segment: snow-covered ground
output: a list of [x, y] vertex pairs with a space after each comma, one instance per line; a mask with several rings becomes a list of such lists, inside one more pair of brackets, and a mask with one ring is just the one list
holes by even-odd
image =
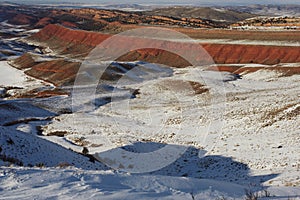
[[4, 60], [16, 58], [26, 52], [33, 52], [38, 51], [37, 47], [25, 43], [21, 41], [21, 39], [29, 36], [39, 31], [38, 29], [28, 30], [28, 26], [26, 25], [13, 25], [6, 22], [8, 21], [3, 21], [1, 22], [0, 23], [0, 60]]
[[236, 44], [251, 45], [255, 45], [280, 46], [300, 46], [300, 43], [298, 42], [280, 41], [271, 41], [253, 40], [240, 40], [222, 39], [198, 39], [196, 40], [200, 43], [207, 43], [224, 44]]
[[[224, 39], [193, 39], [192, 42], [196, 41], [203, 44], [211, 43], [216, 44], [233, 44], [252, 45], [257, 45], [276, 46], [296, 46], [296, 47], [300, 46], [300, 43], [295, 41], [296, 42], [288, 41], [290, 40], [284, 41], [274, 41], [254, 40], [242, 40]], [[189, 39], [182, 39], [164, 38], [164, 40], [179, 42], [189, 42]], [[270, 30], [274, 30], [272, 29], [270, 28]], [[257, 27], [256, 29], [258, 29]], [[153, 38], [155, 38], [154, 36]]]
[[0, 61], [0, 68], [1, 72], [0, 77], [0, 86], [6, 86], [25, 87], [31, 85], [33, 81], [40, 82], [40, 83], [43, 81], [38, 81], [38, 80], [24, 74], [24, 72], [10, 66], [7, 62], [8, 61]]
[[[56, 168], [44, 169], [16, 168], [1, 168], [0, 177], [0, 191], [1, 199], [97, 199], [110, 200], [133, 199], [158, 199], [169, 200], [174, 199], [178, 200], [189, 199], [215, 199], [228, 196], [230, 194], [237, 198], [241, 198], [244, 194], [244, 190], [240, 185], [224, 183], [211, 180], [180, 177], [140, 175], [133, 175], [121, 173], [115, 173], [111, 171], [97, 171], [93, 170], [89, 171], [71, 168], [63, 169], [54, 169]], [[30, 189], [30, 192], [26, 193], [23, 192]]]
[[[279, 73], [269, 70], [260, 70], [256, 72], [243, 75], [242, 79], [236, 79], [231, 73], [224, 73], [203, 71], [198, 68], [185, 68], [183, 69], [174, 69], [174, 75], [170, 77], [163, 77], [153, 80], [125, 85], [120, 80], [117, 87], [129, 87], [139, 89], [139, 94], [134, 98], [120, 100], [112, 98], [113, 102], [96, 108], [92, 111], [61, 115], [54, 118], [51, 124], [44, 126], [43, 134], [48, 135], [64, 132], [64, 137], [44, 137], [75, 151], [80, 151], [85, 147], [100, 160], [115, 169], [123, 171], [149, 173], [153, 175], [172, 176], [183, 176], [209, 179], [239, 184], [245, 188], [253, 184], [257, 188], [269, 188], [277, 196], [300, 196], [300, 179], [299, 172], [300, 162], [298, 150], [300, 146], [299, 139], [299, 104], [300, 90], [299, 85], [300, 79], [298, 75], [283, 78]], [[117, 96], [118, 92], [112, 94]], [[90, 99], [86, 98], [88, 104]]]
[[23, 71], [16, 69], [9, 65], [7, 61], [0, 61], [0, 97], [11, 96], [18, 94], [23, 94], [30, 90], [37, 88], [50, 87], [52, 87], [51, 84], [45, 82], [29, 76], [24, 73]]
[[[170, 70], [145, 63], [140, 63], [140, 70], [131, 71], [117, 82], [105, 83], [114, 85], [107, 94], [96, 93], [93, 98], [81, 95], [80, 101], [84, 103], [83, 110], [77, 107], [74, 113], [58, 114], [63, 108], [72, 109], [72, 98], [63, 96], [40, 99], [0, 99], [0, 195], [1, 199], [185, 199], [243, 199], [247, 189], [265, 196], [264, 189], [272, 196], [264, 199], [300, 199], [300, 159], [299, 155], [300, 139], [299, 133], [300, 119], [299, 111], [300, 105], [300, 75], [286, 77], [277, 72], [266, 69], [242, 75], [241, 80], [233, 74], [225, 72], [206, 71], [199, 67], [192, 67]], [[30, 80], [23, 72], [13, 68], [5, 62], [1, 62], [0, 84], [4, 89], [8, 86], [23, 87], [24, 91], [35, 88], [45, 87], [45, 83], [34, 79]], [[91, 110], [86, 110], [86, 105], [93, 105]], [[94, 90], [88, 86], [85, 90]]]

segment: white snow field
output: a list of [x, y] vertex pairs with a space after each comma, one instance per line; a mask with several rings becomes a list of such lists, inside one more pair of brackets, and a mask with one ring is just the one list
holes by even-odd
[[[142, 70], [135, 77], [130, 73], [116, 83], [109, 94], [95, 93], [95, 101], [88, 97], [81, 97], [85, 105], [93, 105], [92, 110], [81, 110], [77, 107], [75, 113], [57, 115], [57, 108], [71, 108], [71, 98], [66, 96], [53, 97], [44, 99], [0, 99], [0, 199], [198, 199], [245, 199], [246, 190], [250, 190], [265, 199], [300, 199], [300, 159], [299, 154], [300, 140], [300, 117], [299, 113], [300, 81], [299, 75], [286, 77], [279, 73], [271, 70], [260, 70], [254, 73], [242, 74], [241, 80], [231, 73], [206, 71], [198, 67], [189, 67], [181, 69], [174, 69], [171, 75], [146, 79]], [[2, 86], [14, 86], [31, 87], [23, 73], [1, 62]], [[43, 83], [39, 83], [33, 87], [43, 87]], [[15, 79], [6, 78], [10, 75]]]
[[[95, 108], [89, 112], [78, 112], [71, 114], [66, 114], [55, 117], [52, 123], [43, 127], [43, 135], [54, 135], [61, 132], [65, 133], [63, 138], [53, 136], [45, 137], [75, 151], [81, 151], [85, 147], [100, 160], [115, 169], [134, 173], [139, 172], [147, 172], [156, 169], [149, 174], [168, 176], [184, 176], [230, 182], [247, 188], [251, 185], [272, 190], [275, 196], [300, 196], [300, 177], [299, 172], [300, 166], [299, 149], [300, 145], [299, 134], [299, 103], [300, 90], [299, 85], [300, 79], [298, 75], [286, 77], [277, 72], [270, 70], [262, 70], [244, 75], [241, 80], [229, 73], [211, 72], [192, 67], [183, 69], [174, 69], [174, 75], [127, 85], [127, 81], [119, 81], [118, 88], [139, 88], [139, 94], [134, 98], [119, 100], [114, 98], [118, 92], [112, 94], [112, 102]], [[148, 154], [171, 144], [176, 146], [173, 153], [164, 152], [165, 158], [158, 153]], [[198, 92], [194, 93], [192, 85], [198, 84]]]
[[158, 199], [169, 200], [174, 199], [178, 200], [185, 199], [215, 199], [230, 194], [237, 198], [242, 196], [244, 192], [242, 187], [238, 185], [219, 182], [211, 180], [180, 177], [142, 175], [121, 174], [110, 171], [88, 171], [70, 168], [64, 169], [55, 169], [51, 168], [43, 169], [15, 168], [2, 168], [0, 174], [1, 192], [1, 199], [101, 199], [105, 200], [128, 199]]
[[27, 75], [22, 71], [17, 69], [10, 66], [7, 61], [0, 61], [0, 72], [1, 70], [0, 77], [0, 98], [6, 94], [10, 95], [14, 95], [22, 93], [27, 93], [25, 92], [36, 88], [40, 88], [52, 85], [44, 82], [42, 81], [34, 78]]

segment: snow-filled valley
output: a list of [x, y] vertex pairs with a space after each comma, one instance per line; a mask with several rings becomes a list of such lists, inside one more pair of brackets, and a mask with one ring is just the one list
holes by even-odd
[[[113, 62], [116, 71], [123, 76], [116, 80], [105, 80], [96, 85], [87, 85], [78, 83], [74, 87], [64, 86], [59, 87], [71, 93], [46, 97], [31, 98], [23, 95], [34, 91], [55, 90], [55, 85], [26, 75], [24, 70], [13, 68], [10, 61], [0, 61], [0, 199], [164, 199], [245, 199], [248, 193], [252, 193], [262, 199], [300, 199], [300, 158], [299, 154], [300, 140], [300, 78], [299, 74], [287, 75], [269, 66], [250, 64], [243, 64], [244, 68], [260, 68], [254, 71], [245, 71], [239, 74], [210, 70], [211, 66], [176, 68], [139, 61], [125, 63], [131, 70], [124, 68], [124, 63]], [[299, 67], [299, 63], [281, 64], [288, 69]], [[87, 78], [94, 79], [93, 74], [86, 72]]]

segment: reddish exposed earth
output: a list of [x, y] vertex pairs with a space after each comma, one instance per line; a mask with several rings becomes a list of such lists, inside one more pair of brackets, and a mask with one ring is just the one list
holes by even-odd
[[[237, 44], [209, 44], [200, 44], [209, 54], [213, 59], [215, 63], [219, 65], [219, 70], [237, 73], [247, 72], [252, 72], [262, 68], [243, 67], [247, 64], [252, 63], [267, 65], [276, 65], [280, 63], [300, 63], [300, 47], [296, 46], [247, 45]], [[78, 30], [74, 30], [58, 25], [46, 25], [44, 29], [28, 38], [29, 41], [44, 47], [48, 47], [56, 53], [78, 58], [83, 59], [94, 48], [103, 41], [112, 36], [107, 34]], [[65, 85], [73, 82], [80, 65], [80, 63], [61, 59], [36, 63], [28, 53], [13, 62], [18, 68], [30, 68], [26, 73], [31, 76], [43, 79], [56, 85]], [[135, 61], [140, 60], [148, 62], [165, 64], [174, 67], [185, 67], [191, 65], [187, 61], [175, 54], [159, 49], [140, 49], [128, 53], [118, 58], [117, 61]], [[169, 42], [165, 43], [184, 50], [188, 52], [195, 50], [195, 46], [188, 43]], [[299, 74], [299, 67], [280, 67], [279, 66], [271, 69], [280, 71], [287, 75]], [[125, 44], [120, 41], [118, 48], [128, 48]], [[241, 66], [230, 66], [226, 65], [222, 66], [222, 64], [241, 64]], [[126, 38], [129, 40], [140, 40], [135, 38]], [[204, 60], [209, 58], [199, 58]]]
[[[271, 65], [281, 63], [295, 63], [300, 62], [300, 47], [296, 46], [276, 46], [250, 45], [228, 44], [201, 44], [204, 48], [211, 56], [217, 64], [238, 64], [253, 63]], [[76, 55], [85, 55], [96, 46], [109, 37], [110, 35], [93, 32], [84, 31], [67, 29], [67, 28], [57, 25], [49, 25], [29, 39], [32, 41], [49, 45], [51, 49], [60, 51], [62, 53]], [[129, 61], [133, 59], [137, 60], [153, 61], [160, 60], [178, 60], [178, 58], [161, 50], [151, 50], [149, 51], [140, 51], [129, 53], [127, 57], [122, 57], [122, 61], [128, 58]], [[188, 45], [182, 43], [182, 48], [186, 48], [187, 52], [191, 50]], [[120, 42], [120, 48], [123, 46]], [[166, 63], [172, 63], [171, 61]], [[176, 67], [179, 64], [175, 64]]]
[[49, 90], [45, 90], [41, 91], [35, 90], [28, 91], [24, 94], [20, 94], [14, 95], [14, 98], [44, 98], [56, 96], [63, 95], [69, 95], [69, 93], [68, 92], [55, 88], [57, 89]]
[[16, 59], [13, 61], [14, 67], [18, 68], [19, 69], [25, 69], [30, 68], [37, 64], [38, 64], [34, 59], [31, 54], [27, 53], [24, 54], [20, 57]]
[[31, 54], [27, 53], [25, 53], [20, 57], [14, 60], [14, 61], [10, 63], [15, 67], [19, 69], [27, 69], [25, 72], [26, 74], [36, 78], [44, 80], [58, 86], [59, 85], [64, 85], [74, 81], [76, 73], [77, 73], [80, 65], [80, 63], [76, 62], [72, 62], [61, 59], [57, 59], [49, 61], [36, 62]]
[[26, 25], [32, 23], [30, 22], [37, 20], [34, 17], [22, 14], [17, 14], [17, 15], [10, 19], [8, 22], [13, 24], [20, 25]]
[[52, 60], [54, 61], [49, 61], [38, 63], [40, 64], [35, 65], [30, 69], [25, 72], [27, 74], [33, 77], [45, 80], [46, 81], [52, 83], [56, 85], [65, 85], [75, 80], [76, 72], [77, 74], [80, 64], [81, 63], [75, 62], [71, 62], [63, 60]]

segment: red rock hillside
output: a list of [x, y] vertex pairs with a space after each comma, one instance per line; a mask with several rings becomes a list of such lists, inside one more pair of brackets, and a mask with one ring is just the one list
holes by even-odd
[[[253, 63], [271, 65], [281, 63], [295, 63], [300, 62], [300, 47], [290, 46], [274, 46], [252, 45], [224, 44], [202, 44], [202, 45], [214, 60], [216, 64], [238, 64]], [[78, 30], [73, 30], [57, 25], [49, 25], [30, 38], [28, 38], [32, 41], [40, 43], [49, 47], [54, 50], [64, 54], [71, 54], [75, 57], [84, 57], [87, 53], [111, 35]], [[166, 60], [170, 61], [178, 60], [177, 56], [161, 50], [155, 50], [156, 52], [144, 50], [145, 51], [131, 52], [120, 59], [123, 60], [136, 60], [153, 61], [158, 62], [158, 60]], [[179, 64], [187, 65], [187, 62], [183, 61], [178, 62], [172, 65], [179, 67]], [[185, 44], [181, 47], [187, 49], [185, 50], [190, 51], [189, 46]], [[171, 63], [163, 63], [167, 65]]]
[[[33, 58], [31, 54], [26, 54], [10, 63], [20, 69], [27, 69], [26, 73], [34, 77], [48, 81], [58, 86], [63, 85], [72, 85], [76, 76], [76, 74], [80, 66], [80, 61], [76, 62], [67, 57], [73, 57], [83, 59], [95, 47], [110, 36], [100, 33], [77, 30], [73, 30], [57, 25], [48, 25], [39, 32], [27, 39], [44, 47], [49, 47], [57, 53], [67, 55], [66, 59], [58, 59], [50, 61], [36, 62]], [[278, 46], [246, 45], [218, 44], [201, 44], [211, 56], [219, 67], [210, 69], [215, 70], [227, 71], [239, 74], [253, 72], [265, 68], [279, 71], [282, 75], [289, 76], [296, 74], [300, 74], [300, 67], [283, 67], [278, 63], [300, 63], [300, 47]], [[141, 49], [132, 51], [118, 58], [117, 61], [130, 61], [141, 60], [154, 63], [160, 63], [175, 67], [185, 67], [191, 65], [187, 61], [175, 54], [159, 49]], [[191, 52], [196, 51], [197, 45], [192, 45], [188, 43], [166, 42], [165, 45], [173, 45], [173, 47], [179, 48], [187, 52]], [[128, 44], [133, 40], [140, 40], [136, 38], [120, 38], [118, 49], [128, 48], [124, 43]], [[250, 67], [244, 64], [255, 63], [267, 65], [275, 65], [275, 67]], [[112, 79], [117, 77], [106, 74], [106, 79]], [[241, 64], [237, 65], [227, 65], [229, 64]], [[145, 39], [140, 41], [145, 43]], [[204, 60], [208, 58], [198, 58]]]

